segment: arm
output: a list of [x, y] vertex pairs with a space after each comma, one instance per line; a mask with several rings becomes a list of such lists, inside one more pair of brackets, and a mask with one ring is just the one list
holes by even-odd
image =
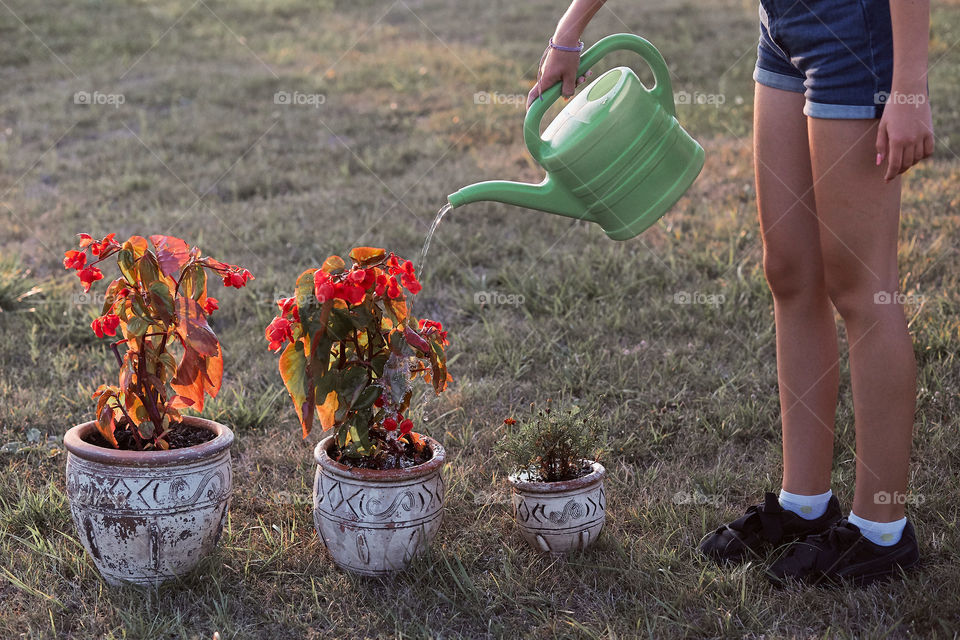
[[877, 150], [877, 166], [887, 159], [887, 167], [883, 179], [888, 182], [921, 160], [931, 155], [934, 147], [932, 120], [927, 88], [927, 73], [930, 14], [929, 0], [889, 0], [893, 32], [894, 64], [891, 91], [880, 122], [876, 146]]
[[[544, 91], [558, 82], [563, 82], [562, 95], [568, 98], [573, 95], [575, 88], [584, 78], [576, 78], [576, 71], [579, 64], [579, 54], [575, 52], [566, 52], [550, 48], [542, 62], [540, 78], [528, 94], [527, 107]], [[576, 46], [583, 32], [591, 19], [603, 5], [606, 0], [573, 0], [559, 22], [553, 36], [553, 43], [565, 46]]]

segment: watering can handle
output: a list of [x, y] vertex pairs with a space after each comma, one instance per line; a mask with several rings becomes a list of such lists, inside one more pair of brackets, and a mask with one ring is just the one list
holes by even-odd
[[[620, 33], [603, 38], [582, 54], [576, 77], [582, 76], [593, 66], [609, 53], [619, 50], [628, 50], [638, 53], [652, 69], [656, 85], [649, 91], [670, 115], [676, 115], [669, 73], [664, 59], [658, 50], [647, 40], [634, 34]], [[540, 98], [535, 100], [526, 114], [524, 124], [524, 138], [526, 145], [535, 159], [540, 162], [545, 143], [540, 136], [540, 127], [542, 119], [546, 112], [560, 96], [562, 83], [558, 83], [542, 93]]]

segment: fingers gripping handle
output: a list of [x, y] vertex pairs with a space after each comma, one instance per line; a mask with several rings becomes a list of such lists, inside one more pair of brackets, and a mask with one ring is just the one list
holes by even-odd
[[[655, 86], [649, 91], [670, 115], [676, 116], [669, 72], [663, 57], [653, 45], [642, 37], [631, 34], [622, 33], [608, 36], [600, 40], [582, 55], [576, 77], [581, 76], [609, 53], [619, 50], [628, 50], [639, 54], [651, 68], [654, 74]], [[541, 121], [546, 112], [560, 96], [563, 83], [557, 83], [542, 93], [539, 99], [535, 100], [526, 114], [524, 124], [524, 139], [526, 145], [535, 159], [540, 162], [545, 144], [540, 135]]]

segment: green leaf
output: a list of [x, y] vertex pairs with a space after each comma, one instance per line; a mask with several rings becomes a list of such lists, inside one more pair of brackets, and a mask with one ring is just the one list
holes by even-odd
[[179, 292], [198, 301], [206, 294], [206, 271], [201, 264], [195, 264], [185, 270], [181, 279], [179, 286]]
[[380, 386], [374, 385], [370, 385], [363, 390], [353, 405], [353, 409], [358, 411], [363, 409], [367, 409], [371, 407], [379, 396], [381, 392]]
[[133, 316], [127, 320], [127, 330], [130, 335], [137, 336], [143, 336], [147, 331], [149, 324], [141, 318], [136, 316]]
[[[141, 437], [146, 440], [152, 440], [156, 432], [155, 426], [149, 419], [144, 419], [137, 427]], [[142, 408], [142, 404], [138, 408], [138, 412]], [[146, 413], [145, 408], [143, 413]]]
[[318, 310], [319, 305], [315, 295], [314, 280], [314, 275], [317, 269], [308, 269], [301, 274], [297, 279], [295, 292], [296, 302], [302, 318]]
[[171, 294], [170, 289], [167, 283], [162, 281], [154, 281], [149, 286], [149, 290], [148, 294], [152, 305], [157, 312], [157, 316], [165, 323], [169, 323], [173, 318], [175, 310], [174, 300]]
[[327, 333], [336, 340], [345, 340], [350, 337], [355, 328], [350, 315], [346, 310], [334, 308], [331, 313], [327, 328]]
[[137, 281], [136, 262], [132, 249], [123, 248], [118, 253], [117, 259], [120, 270], [127, 282], [131, 286], [136, 286]]
[[151, 284], [159, 280], [160, 274], [159, 265], [155, 257], [152, 253], [147, 252], [139, 260], [137, 269], [142, 283], [144, 287], [149, 288]]

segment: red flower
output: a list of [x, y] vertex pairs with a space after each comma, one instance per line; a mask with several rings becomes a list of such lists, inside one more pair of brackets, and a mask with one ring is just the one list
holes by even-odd
[[415, 276], [406, 274], [401, 274], [401, 281], [404, 287], [414, 295], [418, 294], [422, 289], [422, 285], [418, 281]]
[[281, 317], [285, 317], [291, 313], [295, 322], [300, 322], [299, 311], [295, 297], [289, 297], [277, 301], [277, 303], [281, 313]]
[[91, 324], [91, 327], [99, 339], [105, 336], [116, 336], [116, 331], [120, 323], [120, 317], [114, 314], [109, 314], [104, 316], [96, 318]]
[[378, 396], [374, 402], [374, 406], [378, 408], [382, 408], [384, 405], [384, 400], [382, 395]]
[[335, 297], [339, 298], [352, 305], [361, 304], [365, 297], [365, 289], [356, 284], [347, 282], [337, 284]]
[[78, 234], [79, 239], [79, 245], [81, 248], [85, 248], [90, 245], [94, 243], [93, 237], [89, 234], [83, 233]]
[[316, 300], [321, 304], [336, 297], [337, 292], [337, 288], [330, 274], [322, 270], [316, 270], [314, 278]]
[[413, 427], [413, 422], [409, 419], [405, 419], [400, 423], [399, 427], [401, 434], [405, 435], [409, 433]]
[[69, 250], [65, 252], [65, 257], [63, 261], [63, 264], [66, 269], [82, 270], [85, 265], [86, 261], [86, 255], [83, 251]]
[[374, 292], [376, 296], [382, 296], [387, 288], [388, 280], [387, 275], [381, 273], [376, 276], [376, 280], [375, 282], [376, 286]]
[[205, 301], [203, 307], [207, 315], [209, 315], [219, 308], [217, 299], [213, 297], [208, 296]]
[[358, 285], [362, 285], [366, 278], [365, 270], [355, 268], [349, 272], [348, 277], [349, 282]]
[[506, 425], [511, 426], [515, 425], [517, 421], [514, 419], [510, 418], [506, 418], [504, 421], [505, 426]]
[[[111, 245], [116, 244], [115, 237], [116, 233], [111, 233], [98, 243], [93, 241], [90, 243], [91, 251], [94, 256], [98, 256], [105, 252]], [[82, 243], [86, 240], [82, 237], [87, 234], [81, 234], [81, 247], [86, 246]]]
[[364, 270], [364, 279], [361, 285], [365, 290], [368, 290], [377, 283], [377, 270], [372, 268]]
[[78, 274], [85, 292], [89, 292], [91, 287], [94, 282], [102, 279], [103, 275], [99, 268], [93, 266], [89, 266], [79, 271]]
[[383, 422], [383, 426], [386, 431], [394, 431], [397, 427], [397, 421], [393, 418], [387, 417]]
[[223, 275], [223, 284], [228, 287], [241, 288], [245, 286], [248, 280], [252, 279], [251, 273], [246, 268], [239, 271], [234, 271], [224, 274]]
[[392, 299], [401, 298], [402, 292], [398, 283], [395, 276], [391, 276], [386, 291], [387, 296]]
[[93, 255], [98, 256], [111, 247], [109, 246], [117, 243], [113, 238], [118, 234], [112, 233], [99, 242], [92, 242], [90, 245], [90, 251]]
[[286, 341], [293, 341], [292, 324], [287, 318], [276, 317], [265, 330], [265, 336], [269, 343], [269, 349], [273, 351], [278, 351]]
[[418, 325], [418, 326], [422, 334], [427, 336], [435, 334], [440, 338], [441, 344], [445, 345], [449, 344], [446, 331], [444, 331], [441, 323], [425, 319], [420, 319]]

